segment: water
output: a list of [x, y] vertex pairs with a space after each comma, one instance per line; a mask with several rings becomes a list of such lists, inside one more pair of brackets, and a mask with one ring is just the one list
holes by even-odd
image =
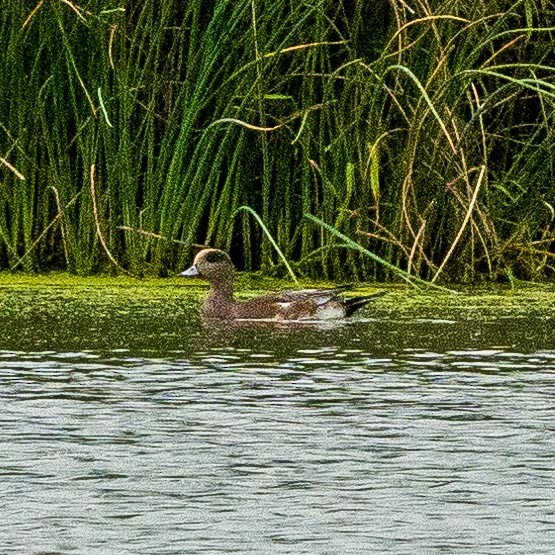
[[555, 363], [553, 320], [548, 318], [494, 319], [387, 319], [377, 309], [372, 317], [332, 326], [252, 324], [206, 328], [196, 317], [197, 304], [166, 291], [151, 299], [110, 295], [86, 301], [60, 291], [12, 293], [4, 300], [0, 362], [0, 544], [5, 554], [331, 554], [552, 554], [555, 550], [555, 419], [554, 415]]

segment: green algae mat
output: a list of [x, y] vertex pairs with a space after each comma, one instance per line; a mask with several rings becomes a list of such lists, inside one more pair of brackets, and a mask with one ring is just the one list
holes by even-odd
[[[31, 275], [17, 274], [0, 274], [0, 350], [101, 350], [128, 349], [132, 351], [181, 352], [216, 347], [235, 342], [235, 346], [258, 344], [261, 350], [278, 348], [288, 352], [298, 348], [341, 344], [342, 348], [362, 348], [386, 353], [398, 349], [436, 349], [516, 347], [528, 353], [537, 349], [551, 349], [555, 343], [555, 286], [535, 285], [516, 289], [497, 287], [478, 289], [461, 288], [458, 293], [415, 290], [403, 285], [361, 284], [353, 291], [364, 294], [384, 289], [388, 293], [347, 321], [297, 325], [282, 323], [204, 324], [199, 317], [199, 308], [208, 288], [202, 280], [178, 278], [136, 280], [128, 277], [79, 277], [66, 274]], [[246, 298], [277, 289], [292, 288], [290, 283], [253, 274], [239, 274], [236, 287], [238, 298]], [[302, 282], [301, 287], [331, 286], [331, 283]]]

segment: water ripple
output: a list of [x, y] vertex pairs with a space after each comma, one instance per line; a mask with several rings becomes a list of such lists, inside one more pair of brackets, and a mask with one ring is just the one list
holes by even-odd
[[0, 494], [4, 505], [0, 542], [8, 553], [174, 554], [189, 553], [241, 553], [520, 554], [551, 555], [555, 541], [554, 479], [555, 427], [552, 408], [555, 389], [555, 351], [543, 350], [528, 354], [501, 348], [438, 351], [414, 348], [375, 354], [360, 347], [300, 347], [289, 353], [228, 346], [188, 353], [177, 349], [165, 355], [135, 354], [124, 348], [106, 352], [0, 351], [2, 390], [0, 398]]

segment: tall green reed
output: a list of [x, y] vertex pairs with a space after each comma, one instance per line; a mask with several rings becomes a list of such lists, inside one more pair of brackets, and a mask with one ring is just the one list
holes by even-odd
[[[0, 266], [36, 270], [61, 267], [82, 274], [123, 267], [135, 274], [168, 274], [187, 264], [197, 243], [230, 249], [244, 268], [284, 269], [266, 233], [239, 206], [254, 209], [286, 260], [297, 260], [297, 269], [308, 274], [342, 279], [393, 278], [396, 272], [364, 255], [365, 249], [410, 275], [435, 281], [493, 279], [507, 275], [533, 280], [552, 275], [555, 209], [553, 128], [554, 70], [552, 59], [555, 10], [551, 0], [506, 2], [370, 2], [236, 0], [186, 1], [28, 0], [6, 4], [0, 12], [0, 245]], [[363, 250], [342, 248], [341, 235], [355, 239]], [[303, 218], [309, 212], [337, 232]], [[91, 166], [97, 168], [91, 189]]]

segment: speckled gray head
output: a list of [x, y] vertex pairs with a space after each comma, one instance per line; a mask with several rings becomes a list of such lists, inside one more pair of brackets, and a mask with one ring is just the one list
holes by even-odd
[[204, 249], [196, 255], [192, 266], [179, 275], [186, 277], [202, 276], [207, 277], [214, 273], [218, 275], [225, 274], [233, 274], [233, 265], [229, 255], [225, 252], [218, 249]]

